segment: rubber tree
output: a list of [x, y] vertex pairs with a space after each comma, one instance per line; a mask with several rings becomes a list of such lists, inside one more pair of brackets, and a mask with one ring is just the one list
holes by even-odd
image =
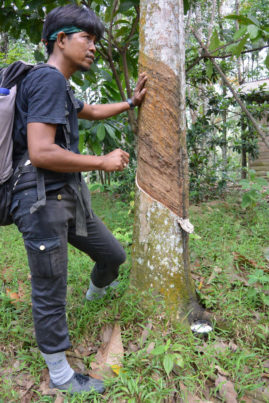
[[146, 98], [140, 110], [138, 122], [138, 166], [137, 171], [133, 247], [133, 265], [131, 281], [140, 291], [152, 289], [154, 293], [162, 295], [171, 313], [180, 312], [184, 314], [197, 310], [195, 293], [190, 274], [188, 242], [188, 237], [192, 227], [188, 219], [188, 162], [186, 146], [185, 101], [185, 52], [184, 41], [183, 4], [181, 0], [140, 0], [140, 48], [139, 59], [140, 71], [145, 71], [148, 77]]

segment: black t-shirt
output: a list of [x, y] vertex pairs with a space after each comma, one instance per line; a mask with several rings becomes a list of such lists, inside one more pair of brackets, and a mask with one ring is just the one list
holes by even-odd
[[[78, 148], [79, 138], [77, 114], [83, 109], [83, 102], [78, 100], [79, 109], [75, 109], [66, 90], [66, 80], [62, 73], [55, 68], [47, 67], [44, 67], [31, 71], [18, 86], [16, 100], [16, 108], [13, 131], [13, 160], [15, 167], [24, 154], [27, 149], [27, 124], [32, 122], [57, 124], [55, 143], [63, 147], [66, 147], [63, 126], [66, 122], [66, 105], [69, 113], [68, 118], [71, 130], [70, 146], [70, 150], [79, 154]], [[44, 170], [46, 183], [50, 189], [55, 189], [63, 185], [67, 182], [67, 174], [58, 173]], [[34, 173], [27, 173], [22, 175], [16, 187], [16, 192], [27, 187], [31, 187], [36, 185]]]

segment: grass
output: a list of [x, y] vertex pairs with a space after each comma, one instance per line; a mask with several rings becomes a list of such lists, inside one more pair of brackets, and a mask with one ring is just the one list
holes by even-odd
[[[256, 208], [254, 215], [242, 210], [238, 198], [234, 196], [224, 201], [217, 201], [190, 207], [191, 222], [195, 225], [195, 234], [190, 241], [191, 268], [200, 302], [215, 318], [214, 330], [206, 340], [195, 336], [183, 324], [172, 322], [168, 317], [160, 301], [156, 302], [149, 293], [147, 306], [137, 290], [129, 290], [128, 277], [131, 266], [130, 259], [133, 217], [129, 212], [129, 205], [112, 195], [95, 193], [93, 197], [94, 210], [125, 246], [128, 258], [121, 270], [121, 286], [115, 298], [106, 297], [93, 303], [85, 303], [84, 297], [88, 284], [91, 265], [84, 255], [70, 246], [69, 254], [68, 305], [67, 312], [70, 334], [73, 345], [71, 355], [91, 347], [92, 353], [72, 362], [88, 371], [97, 349], [101, 345], [100, 330], [106, 324], [119, 323], [125, 352], [122, 370], [118, 376], [106, 379], [107, 391], [103, 397], [84, 394], [80, 396], [65, 396], [64, 402], [154, 402], [189, 402], [192, 395], [211, 402], [224, 401], [225, 386], [217, 381], [223, 378], [234, 386], [239, 402], [250, 401], [268, 401], [263, 388], [268, 388], [268, 357], [269, 349], [268, 300], [269, 270], [265, 252], [268, 247], [269, 231], [268, 207], [264, 204]], [[21, 236], [14, 226], [0, 228], [1, 299], [0, 304], [0, 374], [3, 381], [0, 387], [0, 402], [32, 401], [37, 402], [55, 402], [55, 396], [45, 395], [40, 387], [46, 376], [45, 364], [39, 353], [33, 333], [31, 306], [29, 270]], [[17, 302], [12, 301], [12, 292], [16, 293]], [[144, 328], [148, 327], [146, 339]], [[142, 333], [146, 341], [141, 341]]]

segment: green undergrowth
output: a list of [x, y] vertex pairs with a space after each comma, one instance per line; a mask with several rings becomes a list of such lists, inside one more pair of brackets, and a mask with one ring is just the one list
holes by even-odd
[[[120, 324], [124, 353], [123, 366], [118, 376], [106, 378], [107, 391], [103, 397], [91, 395], [65, 396], [64, 402], [164, 402], [181, 401], [188, 403], [191, 395], [210, 401], [225, 401], [222, 390], [223, 378], [232, 383], [238, 401], [243, 403], [248, 395], [262, 391], [267, 387], [268, 372], [269, 340], [268, 310], [269, 278], [268, 255], [269, 224], [268, 205], [264, 204], [257, 207], [254, 215], [242, 209], [239, 198], [234, 197], [190, 207], [190, 218], [196, 229], [190, 240], [191, 269], [200, 302], [212, 316], [214, 330], [206, 339], [194, 336], [186, 325], [170, 320], [165, 308], [160, 301], [156, 301], [149, 291], [146, 295], [141, 295], [129, 285], [133, 218], [129, 204], [110, 194], [95, 193], [92, 198], [94, 210], [126, 248], [127, 260], [121, 268], [120, 286], [116, 293], [111, 293], [102, 300], [90, 303], [84, 300], [93, 263], [84, 255], [72, 247], [69, 248], [69, 269], [67, 307], [67, 314], [72, 345], [71, 355], [88, 348], [92, 352], [79, 358], [86, 374], [101, 344], [100, 333], [104, 325]], [[43, 382], [45, 365], [36, 345], [31, 314], [30, 278], [21, 235], [14, 226], [0, 228], [1, 301], [0, 310], [0, 375], [3, 381], [0, 386], [0, 402], [19, 402], [23, 397], [34, 402], [55, 402], [56, 396], [45, 395], [40, 386]], [[16, 293], [17, 303], [12, 302], [12, 293]], [[222, 385], [217, 380], [222, 378]]]

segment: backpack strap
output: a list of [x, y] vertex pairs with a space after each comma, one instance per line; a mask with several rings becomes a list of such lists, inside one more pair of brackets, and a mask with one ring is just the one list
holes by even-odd
[[[38, 210], [38, 209], [46, 204], [46, 197], [45, 180], [44, 173], [43, 169], [37, 168], [31, 165], [30, 163], [28, 151], [26, 151], [19, 163], [14, 173], [13, 178], [13, 190], [14, 190], [20, 177], [23, 173], [36, 172], [37, 194], [37, 201], [32, 205], [30, 209], [30, 213], [32, 214]], [[66, 101], [65, 108], [66, 124], [62, 126], [66, 143], [66, 148], [70, 151], [70, 145], [71, 131], [68, 117], [69, 113]], [[66, 79], [66, 90], [75, 108], [79, 106], [74, 96], [71, 99], [71, 92], [73, 95], [70, 85]], [[56, 69], [55, 67], [44, 63], [35, 65], [32, 69], [31, 67], [31, 71], [46, 67]]]
[[[84, 180], [84, 179], [80, 173], [74, 173], [69, 179], [68, 183], [71, 189], [73, 190], [77, 197], [76, 200], [76, 234], [79, 236], [87, 236], [87, 229], [85, 217], [87, 212], [92, 219], [93, 217], [91, 206], [91, 200], [89, 190]], [[66, 103], [66, 123], [63, 127], [66, 142], [67, 146], [70, 142], [71, 131], [68, 117], [69, 113]], [[79, 108], [79, 104], [75, 97], [70, 85], [70, 84], [66, 79], [67, 92], [72, 103], [74, 108], [77, 109]]]
[[[46, 196], [45, 179], [43, 170], [39, 168], [36, 168], [37, 193], [37, 202], [36, 202], [31, 206], [30, 211], [31, 214], [35, 213], [40, 207], [45, 206], [46, 202]], [[71, 146], [71, 130], [69, 120], [68, 118], [69, 114], [67, 103], [67, 102], [65, 104], [65, 109], [66, 123], [67, 124], [63, 125], [63, 129], [66, 145], [67, 150], [70, 150]], [[53, 68], [55, 67], [44, 64], [39, 64], [34, 67], [35, 70], [41, 68], [45, 67], [49, 67]], [[66, 81], [66, 90], [70, 97], [71, 89], [70, 85], [67, 80]], [[25, 169], [24, 167], [24, 171], [25, 173]], [[74, 96], [73, 97], [75, 100]]]
[[32, 214], [38, 210], [41, 207], [46, 205], [46, 195], [45, 184], [44, 173], [41, 169], [37, 168], [36, 170], [37, 190], [37, 196], [38, 200], [31, 206], [30, 210], [30, 214]]
[[8, 66], [8, 67], [0, 69], [1, 80], [1, 84], [0, 84], [2, 87], [10, 89], [15, 85], [23, 78], [24, 78], [27, 73], [34, 68], [34, 65], [26, 63], [22, 61], [16, 61]]

